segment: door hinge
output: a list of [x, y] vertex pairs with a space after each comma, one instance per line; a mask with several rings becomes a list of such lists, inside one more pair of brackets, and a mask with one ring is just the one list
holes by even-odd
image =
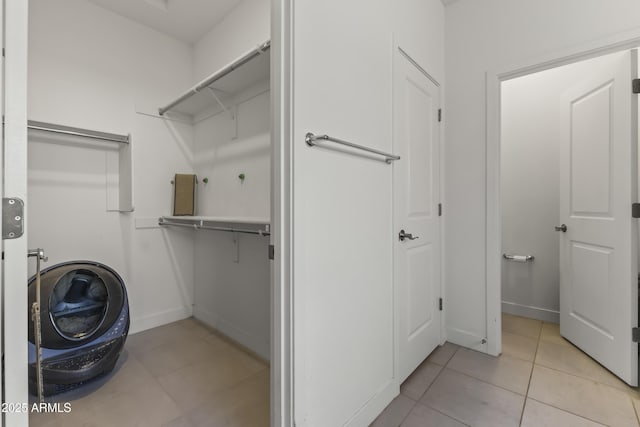
[[274, 245], [269, 245], [268, 248], [268, 259], [270, 260], [274, 260], [275, 254], [275, 249]]
[[442, 120], [442, 109], [438, 109], [438, 122], [441, 122]]
[[632, 206], [632, 218], [640, 218], [640, 203], [633, 203]]
[[640, 342], [640, 328], [636, 327], [632, 328], [632, 342]]
[[439, 311], [442, 311], [443, 309], [443, 299], [441, 298], [439, 298]]
[[632, 80], [632, 92], [635, 94], [640, 94], [640, 79], [638, 78]]
[[438, 206], [438, 216], [441, 217], [442, 215], [442, 211], [443, 211], [442, 207], [442, 203], [439, 203]]
[[15, 239], [21, 237], [24, 232], [24, 202], [18, 198], [2, 198], [2, 240], [11, 239]]

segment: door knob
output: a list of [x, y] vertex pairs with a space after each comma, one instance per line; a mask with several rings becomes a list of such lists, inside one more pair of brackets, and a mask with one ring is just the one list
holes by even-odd
[[566, 224], [562, 224], [561, 226], [555, 226], [555, 231], [566, 233], [567, 232], [567, 228]]
[[418, 239], [420, 237], [416, 236], [414, 237], [413, 235], [409, 233], [405, 233], [405, 230], [401, 230], [399, 234], [399, 239], [400, 241], [404, 241], [405, 239], [412, 240]]

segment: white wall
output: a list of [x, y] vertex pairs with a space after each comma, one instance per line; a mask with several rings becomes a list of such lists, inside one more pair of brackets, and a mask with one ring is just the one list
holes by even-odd
[[[209, 179], [208, 184], [199, 186], [197, 214], [218, 217], [269, 218], [271, 189], [270, 182], [271, 165], [270, 118], [270, 95], [268, 81], [264, 81], [240, 94], [233, 99], [225, 102], [234, 115], [233, 119], [225, 112], [220, 112], [204, 120], [197, 122], [194, 127], [196, 146], [194, 166], [199, 177]], [[245, 180], [239, 178], [240, 173], [245, 175]]]
[[[198, 215], [221, 217], [245, 218], [269, 222], [271, 189], [270, 95], [268, 82], [266, 81], [249, 88], [226, 103], [234, 114], [233, 120], [227, 112], [219, 112], [195, 124], [195, 171], [201, 179], [207, 176], [209, 183], [198, 187]], [[270, 262], [268, 258], [269, 237], [237, 234], [237, 245], [233, 233], [200, 231], [196, 236], [195, 289], [194, 316], [217, 329], [266, 359], [270, 358]], [[245, 176], [244, 182], [238, 178], [242, 172]]]
[[[205, 216], [243, 218], [270, 221], [271, 180], [270, 99], [268, 77], [224, 102], [234, 115], [234, 119], [217, 107], [196, 116], [194, 127], [195, 150], [193, 158], [195, 171], [200, 178], [208, 177], [210, 183], [198, 185], [197, 214]], [[270, 358], [270, 289], [270, 262], [267, 257], [269, 238], [242, 234], [235, 236], [225, 232], [199, 232], [195, 234], [194, 316], [266, 359]], [[210, 75], [270, 38], [270, 2], [266, 0], [244, 0], [230, 12], [224, 20], [193, 45], [194, 84]], [[241, 172], [246, 176], [243, 182], [238, 177]]]
[[[195, 145], [194, 166], [199, 178], [209, 178], [209, 183], [198, 187], [197, 215], [255, 219], [269, 221], [271, 192], [271, 150], [270, 129], [271, 121], [268, 77], [225, 101], [225, 106], [233, 112], [235, 119], [216, 108], [198, 114], [195, 120], [194, 131]], [[239, 247], [235, 245], [231, 232], [197, 232], [195, 240], [195, 293], [194, 316], [214, 327], [267, 360], [270, 355], [270, 268], [268, 257], [269, 238], [250, 235], [238, 235]], [[229, 13], [226, 18], [194, 45], [194, 83], [207, 77], [270, 38], [270, 2], [266, 0], [244, 0]], [[240, 172], [245, 174], [244, 182], [238, 178]]]
[[534, 263], [524, 263], [502, 260], [502, 306], [504, 312], [559, 323], [559, 241], [554, 226], [559, 225], [559, 161], [561, 130], [560, 100], [563, 92], [589, 75], [601, 60], [593, 59], [505, 81], [501, 89], [501, 151], [502, 245], [504, 253], [535, 256]]
[[50, 260], [45, 266], [74, 259], [88, 259], [102, 262], [114, 268], [123, 276], [129, 293], [133, 332], [189, 316], [191, 312], [193, 272], [193, 245], [190, 231], [135, 229], [135, 219], [152, 219], [171, 212], [171, 179], [173, 172], [191, 172], [192, 131], [189, 126], [171, 123], [138, 112], [150, 113], [192, 84], [192, 52], [189, 46], [81, 0], [31, 0], [30, 5], [29, 54], [29, 119], [118, 133], [131, 133], [134, 168], [134, 214], [106, 212], [105, 150], [44, 142], [46, 136], [31, 134], [29, 146], [29, 247], [43, 247]]
[[227, 17], [194, 45], [194, 82], [200, 81], [216, 71], [227, 65], [245, 53], [270, 39], [270, 0], [244, 0], [229, 13]]
[[430, 0], [398, 0], [393, 2], [393, 18], [392, 29], [395, 41], [437, 81], [443, 86], [445, 81], [444, 42], [445, 30], [444, 9], [441, 2]]
[[[505, 82], [502, 87], [501, 145], [502, 157], [501, 176], [503, 236], [502, 245], [503, 253], [535, 256], [534, 262], [524, 264], [502, 259], [502, 304], [504, 312], [558, 322], [559, 294], [559, 252], [557, 235], [553, 228], [557, 223], [559, 215], [559, 92], [550, 90], [554, 75], [550, 76], [547, 72]], [[554, 85], [553, 89], [562, 90]]]
[[637, 18], [640, 13], [640, 4], [632, 0], [619, 0], [608, 2], [597, 0], [568, 0], [561, 2], [550, 0], [531, 2], [500, 0], [473, 1], [461, 0], [446, 7], [446, 52], [447, 88], [445, 118], [447, 133], [445, 146], [446, 168], [445, 182], [447, 314], [448, 339], [457, 343], [483, 349], [481, 342], [487, 334], [486, 295], [485, 263], [486, 255], [486, 168], [485, 121], [486, 113], [485, 76], [487, 71], [495, 71], [594, 40], [603, 39], [621, 32], [639, 28]]
[[292, 180], [293, 274], [295, 333], [294, 343], [296, 422], [298, 426], [368, 425], [398, 391], [394, 387], [393, 261], [392, 252], [394, 233], [392, 221], [392, 168], [382, 163], [334, 150], [307, 147], [304, 143], [305, 132], [325, 133], [384, 151], [392, 151], [392, 75], [393, 39], [397, 41], [429, 72], [437, 78], [443, 78], [443, 8], [440, 1], [329, 1], [319, 2], [297, 2], [294, 9], [293, 94]]
[[194, 317], [208, 324], [257, 354], [267, 361], [270, 357], [270, 267], [268, 257], [269, 238], [255, 235], [235, 234], [227, 232], [199, 231], [196, 237], [196, 264]]

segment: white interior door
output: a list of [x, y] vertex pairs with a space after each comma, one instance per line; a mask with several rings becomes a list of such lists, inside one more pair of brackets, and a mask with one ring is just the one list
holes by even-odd
[[439, 129], [438, 112], [440, 104], [439, 86], [422, 70], [401, 51], [397, 50], [395, 56], [394, 79], [394, 149], [401, 159], [394, 164], [394, 222], [396, 231], [394, 274], [398, 294], [399, 348], [399, 380], [403, 381], [440, 343], [441, 312], [439, 308], [440, 288], [440, 229], [439, 206], [440, 195], [439, 146]]
[[561, 154], [560, 223], [558, 227], [560, 241], [561, 271], [560, 302], [561, 334], [629, 384], [638, 385], [638, 344], [632, 342], [631, 329], [638, 323], [637, 284], [637, 226], [631, 215], [631, 204], [637, 196], [637, 101], [631, 91], [631, 81], [637, 74], [637, 53], [633, 51], [612, 55], [608, 66], [593, 70], [584, 82], [571, 89], [563, 96], [562, 105], [563, 140]]

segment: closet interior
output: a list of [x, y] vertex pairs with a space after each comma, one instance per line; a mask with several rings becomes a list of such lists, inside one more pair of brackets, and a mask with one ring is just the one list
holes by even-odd
[[160, 216], [158, 223], [172, 233], [174, 227], [194, 229], [195, 260], [193, 316], [227, 335], [267, 360], [270, 349], [270, 322], [269, 309], [270, 279], [268, 251], [270, 223], [270, 137], [269, 60], [270, 43], [266, 42], [214, 74], [159, 110], [160, 116], [185, 120], [193, 125], [194, 145], [193, 173], [198, 177], [196, 187], [195, 216]]
[[[105, 264], [121, 275], [128, 295], [130, 326], [127, 342], [113, 371], [78, 387], [45, 398], [50, 402], [71, 402], [74, 410], [68, 414], [30, 414], [31, 425], [48, 425], [54, 420], [66, 423], [108, 420], [119, 425], [209, 425], [216, 416], [230, 425], [268, 425], [269, 408], [270, 306], [271, 148], [269, 2], [256, 0], [230, 0], [213, 5], [202, 2], [178, 5], [172, 1], [113, 2], [100, 0], [63, 0], [53, 5], [46, 0], [30, 1], [29, 57], [28, 236], [29, 247], [44, 249], [48, 260], [41, 268], [81, 260]], [[190, 215], [176, 215], [178, 175], [195, 177]]]

